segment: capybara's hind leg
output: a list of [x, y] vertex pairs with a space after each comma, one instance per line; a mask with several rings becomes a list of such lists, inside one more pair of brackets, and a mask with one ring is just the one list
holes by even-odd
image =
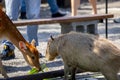
[[104, 71], [101, 71], [104, 76], [106, 80], [120, 80], [118, 77], [117, 72], [112, 70], [113, 69], [104, 69]]

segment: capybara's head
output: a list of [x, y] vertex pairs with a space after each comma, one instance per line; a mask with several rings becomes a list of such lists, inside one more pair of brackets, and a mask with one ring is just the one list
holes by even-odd
[[45, 58], [46, 56], [47, 60], [51, 60], [50, 61], [55, 59], [56, 56], [58, 56], [57, 49], [57, 40], [51, 36], [51, 39], [48, 41], [47, 46]]

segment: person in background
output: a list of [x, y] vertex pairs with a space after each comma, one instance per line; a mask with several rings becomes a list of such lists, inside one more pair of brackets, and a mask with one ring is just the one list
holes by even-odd
[[90, 3], [92, 7], [93, 13], [93, 14], [97, 14], [97, 9], [96, 2], [98, 1], [94, 0], [89, 0]]
[[[27, 19], [39, 19], [40, 17], [40, 8], [41, 0], [23, 0], [25, 1], [26, 9], [26, 15]], [[6, 13], [11, 20], [17, 20], [18, 18], [19, 13], [21, 5], [21, 0], [5, 0], [5, 3]], [[38, 46], [38, 36], [37, 38], [38, 25], [28, 25], [27, 27], [27, 31], [28, 41], [30, 42], [34, 39], [36, 42], [36, 46]]]
[[7, 60], [16, 58], [15, 57], [15, 52], [14, 54], [15, 47], [11, 42], [7, 40], [3, 40], [2, 42], [2, 46], [3, 48], [0, 54], [2, 60]]
[[[56, 0], [47, 0], [48, 4], [49, 4], [51, 13], [52, 13], [51, 17], [53, 18], [58, 17], [62, 17], [66, 15], [67, 14], [63, 13], [60, 11], [58, 6]], [[26, 12], [25, 1], [24, 0], [20, 0], [22, 1], [21, 4], [22, 5], [21, 8], [20, 17], [18, 18], [22, 19], [26, 19]]]
[[48, 4], [49, 4], [52, 15], [51, 17], [53, 18], [58, 17], [62, 17], [66, 15], [67, 14], [63, 13], [60, 11], [58, 6], [56, 0], [47, 0]]
[[[77, 9], [80, 4], [80, 0], [71, 0], [71, 6], [72, 16], [75, 16], [77, 13]], [[90, 2], [92, 6], [93, 14], [97, 14], [97, 13], [96, 0], [89, 0], [89, 2]]]
[[26, 11], [25, 0], [21, 0], [21, 4], [20, 13], [20, 17], [18, 18], [23, 19], [27, 19], [26, 15]]
[[113, 20], [115, 23], [120, 23], [120, 18], [117, 18]]

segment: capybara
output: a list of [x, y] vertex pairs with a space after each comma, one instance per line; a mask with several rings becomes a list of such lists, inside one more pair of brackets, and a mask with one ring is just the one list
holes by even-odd
[[70, 79], [73, 80], [75, 80], [75, 72], [77, 68], [79, 68], [88, 71], [96, 72], [100, 72], [105, 76], [106, 80], [119, 80], [117, 74], [120, 68], [120, 49], [109, 40], [101, 37], [90, 34], [84, 33], [71, 32], [66, 34], [61, 34], [60, 36], [53, 38], [52, 36], [51, 39], [48, 41], [47, 46], [46, 53], [45, 57], [49, 60], [54, 60], [56, 56], [61, 55], [62, 58], [64, 63], [64, 66], [65, 80], [68, 80], [68, 75], [70, 72], [71, 76]]

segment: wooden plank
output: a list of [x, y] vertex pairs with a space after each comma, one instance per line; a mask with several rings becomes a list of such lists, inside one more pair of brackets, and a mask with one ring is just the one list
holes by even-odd
[[113, 14], [98, 14], [94, 15], [89, 15], [75, 16], [66, 17], [54, 18], [45, 19], [41, 19], [27, 20], [13, 21], [13, 23], [17, 26], [31, 25], [35, 25], [46, 24], [61, 23], [64, 23], [77, 22], [89, 21], [94, 20], [99, 20], [103, 19], [112, 18], [113, 16]]
[[[49, 78], [53, 78], [60, 77], [64, 76], [64, 69], [60, 70], [59, 70], [48, 72], [40, 73], [31, 75], [27, 75], [21, 76], [11, 77], [7, 79], [4, 79], [0, 78], [0, 80], [41, 80]], [[96, 78], [99, 80], [105, 80], [102, 78]], [[84, 76], [79, 77], [81, 78], [86, 77]], [[80, 71], [76, 72], [78, 73], [82, 72]], [[89, 75], [86, 76], [87, 78], [88, 76]]]
[[42, 80], [46, 78], [51, 78], [60, 77], [64, 75], [64, 70], [55, 70], [57, 71], [47, 72], [41, 73], [30, 75], [19, 76], [13, 77], [6, 79], [0, 79], [1, 80]]

